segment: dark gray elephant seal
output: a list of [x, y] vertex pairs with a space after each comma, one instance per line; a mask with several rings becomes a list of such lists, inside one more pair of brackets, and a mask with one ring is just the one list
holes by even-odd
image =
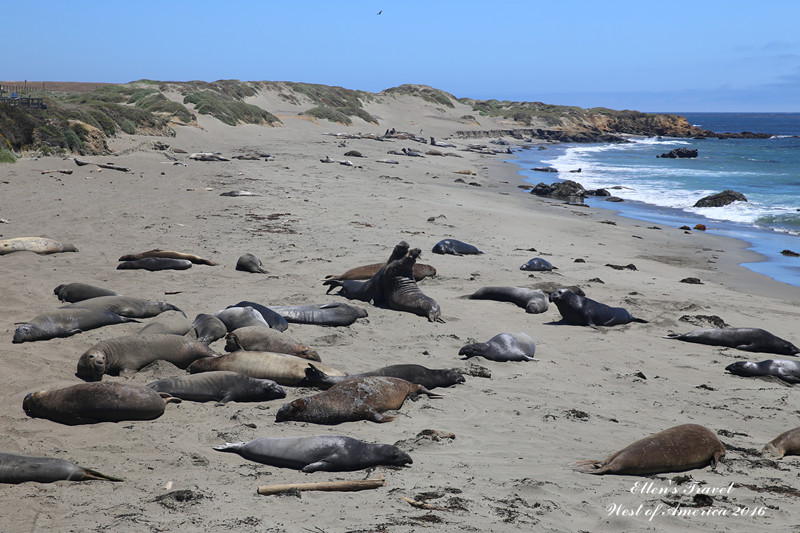
[[[306, 385], [305, 369], [309, 367], [309, 361], [292, 355], [269, 352], [245, 351], [236, 351], [218, 357], [200, 359], [191, 364], [188, 369], [191, 374], [222, 370], [237, 372], [252, 377], [262, 379], [269, 379], [281, 385], [293, 386]], [[317, 362], [313, 363], [327, 374], [332, 375], [344, 376], [346, 373], [324, 363]]]
[[268, 306], [268, 308], [276, 312], [284, 318], [288, 323], [310, 324], [324, 326], [349, 326], [358, 319], [367, 317], [368, 313], [365, 309], [347, 304], [342, 302], [334, 302], [332, 303], [307, 305], [287, 306]]
[[147, 318], [155, 316], [165, 311], [170, 310], [183, 312], [182, 310], [175, 306], [166, 302], [155, 301], [125, 296], [102, 296], [84, 300], [61, 307], [61, 309], [90, 309], [111, 311], [123, 317], [136, 318]]
[[116, 422], [126, 420], [148, 420], [157, 418], [163, 414], [166, 404], [172, 402], [181, 402], [178, 398], [166, 397], [146, 387], [115, 382], [95, 382], [79, 384], [59, 389], [45, 390], [27, 394], [23, 402], [23, 408], [28, 417], [43, 418], [68, 425], [89, 424], [103, 422]]
[[537, 314], [547, 311], [549, 307], [548, 297], [543, 291], [524, 288], [522, 287], [484, 287], [467, 297], [470, 299], [479, 299], [500, 301], [513, 303], [526, 310], [527, 313]]
[[439, 387], [446, 387], [465, 382], [464, 376], [453, 369], [430, 369], [421, 365], [411, 364], [401, 364], [388, 366], [372, 371], [344, 376], [329, 376], [310, 363], [305, 371], [307, 383], [312, 386], [329, 387], [347, 379], [374, 376], [395, 377], [420, 385], [429, 390]]
[[197, 340], [207, 345], [224, 337], [228, 332], [228, 328], [226, 324], [216, 316], [203, 313], [197, 315], [192, 323], [192, 327], [194, 331]]
[[534, 357], [535, 351], [535, 343], [531, 337], [524, 333], [499, 333], [485, 343], [474, 343], [466, 345], [459, 350], [459, 355], [463, 355], [467, 358], [478, 356], [491, 360], [500, 362], [513, 361], [539, 361]]
[[396, 417], [381, 415], [383, 411], [400, 409], [407, 397], [415, 399], [421, 394], [425, 394], [432, 398], [442, 398], [424, 387], [398, 378], [377, 376], [369, 376], [345, 380], [318, 394], [294, 400], [280, 408], [276, 414], [276, 422], [297, 421], [333, 425], [349, 421], [366, 420], [377, 422], [389, 422]]
[[439, 305], [434, 299], [424, 294], [419, 288], [413, 276], [413, 266], [421, 253], [420, 249], [416, 248], [408, 251], [404, 257], [393, 261], [387, 265], [383, 278], [383, 289], [385, 304], [391, 309], [408, 312], [427, 317], [430, 322], [443, 322]]
[[210, 401], [215, 401], [217, 405], [223, 405], [230, 401], [243, 402], [258, 402], [276, 399], [285, 398], [286, 391], [273, 380], [253, 378], [237, 372], [225, 371], [213, 371], [159, 380], [147, 384], [146, 387], [158, 392], [165, 393], [184, 400], [201, 402]]
[[62, 480], [69, 481], [86, 481], [90, 480], [123, 481], [122, 479], [108, 476], [94, 470], [81, 467], [71, 462], [61, 459], [20, 455], [4, 453], [0, 453], [0, 483], [15, 484], [31, 481], [31, 482], [48, 483]]
[[280, 331], [285, 331], [288, 327], [288, 323], [285, 318], [267, 306], [251, 301], [241, 301], [233, 306], [228, 307], [251, 307], [259, 312], [270, 328]]
[[440, 241], [433, 247], [432, 252], [438, 254], [448, 254], [460, 256], [463, 255], [484, 254], [477, 247], [454, 239], [445, 239]]
[[520, 270], [529, 271], [551, 271], [556, 269], [550, 262], [542, 258], [539, 257], [531, 259], [521, 266], [520, 265]]
[[116, 296], [120, 294], [114, 291], [82, 283], [59, 284], [54, 290], [54, 294], [62, 301], [73, 303], [92, 298], [102, 296]]
[[774, 376], [788, 383], [793, 384], [800, 383], [800, 361], [792, 360], [767, 360], [756, 363], [754, 362], [742, 361], [736, 362], [726, 366], [725, 370], [734, 375], [746, 377]]
[[322, 436], [256, 439], [248, 442], [228, 443], [213, 448], [218, 451], [237, 453], [245, 459], [276, 467], [296, 469], [305, 472], [328, 471], [335, 472], [360, 470], [381, 465], [404, 466], [413, 462], [409, 455], [393, 445], [368, 443], [346, 436], [324, 435]]
[[185, 270], [191, 268], [193, 264], [190, 260], [180, 259], [156, 257], [147, 257], [136, 260], [129, 260], [123, 261], [118, 264], [117, 269], [121, 270], [126, 269], [140, 269], [150, 271], [175, 270]]
[[384, 284], [383, 282], [387, 266], [394, 261], [400, 259], [406, 255], [410, 247], [407, 242], [402, 241], [394, 247], [387, 262], [380, 265], [375, 273], [367, 280], [363, 281], [352, 279], [328, 279], [322, 283], [329, 286], [326, 295], [334, 288], [340, 288], [338, 294], [350, 299], [355, 299], [367, 302], [373, 301], [374, 305], [382, 305], [384, 302]]
[[296, 341], [287, 335], [275, 329], [256, 326], [251, 326], [237, 329], [227, 334], [225, 350], [229, 352], [240, 350], [284, 353], [310, 360], [321, 361], [316, 351]]
[[268, 271], [264, 269], [261, 260], [252, 254], [248, 253], [239, 257], [237, 261], [236, 268], [237, 271], [266, 274]]
[[68, 337], [78, 333], [108, 325], [119, 324], [129, 322], [139, 322], [138, 320], [120, 316], [113, 312], [105, 310], [83, 309], [59, 309], [38, 315], [28, 322], [18, 326], [13, 337], [13, 343], [31, 342], [61, 337]]
[[604, 460], [583, 460], [569, 464], [577, 471], [590, 474], [647, 475], [672, 472], [681, 472], [704, 467], [710, 465], [715, 468], [719, 460], [726, 455], [726, 450], [714, 432], [700, 425], [694, 424], [683, 424], [657, 433], [635, 442]]
[[800, 349], [790, 342], [776, 336], [760, 328], [709, 328], [694, 330], [684, 334], [669, 334], [663, 338], [667, 338], [708, 345], [730, 347], [753, 352], [773, 353], [783, 355], [795, 355], [800, 353]]
[[572, 325], [593, 326], [609, 326], [625, 324], [632, 322], [648, 323], [645, 320], [633, 317], [628, 311], [620, 307], [611, 307], [591, 299], [576, 295], [568, 289], [564, 288], [553, 292], [550, 296], [550, 301], [555, 303], [565, 322]]
[[156, 318], [141, 329], [137, 334], [160, 334], [185, 335], [192, 330], [193, 326], [192, 324], [182, 311], [166, 311], [159, 314]]
[[82, 354], [77, 364], [77, 377], [89, 381], [101, 381], [104, 374], [130, 377], [139, 370], [157, 360], [165, 360], [184, 370], [197, 359], [218, 355], [203, 342], [183, 336], [158, 334], [150, 335], [148, 334], [117, 337], [99, 342]]
[[783, 433], [765, 445], [762, 450], [762, 454], [776, 458], [781, 458], [787, 455], [800, 455], [800, 427], [799, 427]]

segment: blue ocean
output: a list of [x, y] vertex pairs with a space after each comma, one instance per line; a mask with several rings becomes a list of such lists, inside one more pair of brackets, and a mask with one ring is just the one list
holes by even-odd
[[[548, 146], [546, 150], [526, 149], [516, 154], [526, 180], [532, 184], [555, 181], [554, 177], [576, 180], [587, 189], [605, 188], [625, 201], [612, 204], [600, 198], [590, 198], [585, 202], [595, 207], [610, 209], [624, 216], [655, 223], [676, 226], [705, 224], [709, 232], [748, 241], [750, 249], [763, 256], [764, 261], [743, 264], [747, 268], [786, 283], [800, 286], [800, 258], [782, 255], [783, 250], [800, 251], [800, 113], [681, 113], [691, 124], [716, 132], [751, 132], [772, 134], [768, 139], [717, 139], [637, 138], [626, 144], [565, 144]], [[694, 208], [695, 201], [727, 189], [743, 193], [748, 201], [715, 208]], [[697, 159], [668, 159], [655, 156], [679, 147], [699, 150]], [[559, 170], [558, 174], [544, 174], [529, 169], [548, 165]], [[579, 168], [581, 173], [568, 173]]]

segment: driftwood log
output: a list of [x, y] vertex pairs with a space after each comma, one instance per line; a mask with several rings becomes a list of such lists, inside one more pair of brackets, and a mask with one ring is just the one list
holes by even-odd
[[73, 170], [69, 169], [52, 169], [50, 170], [45, 170], [41, 171], [41, 174], [57, 173], [61, 173], [69, 175], [73, 174]]
[[126, 172], [130, 171], [130, 168], [118, 166], [110, 163], [106, 164], [102, 163], [97, 163], [85, 161], [75, 158], [74, 161], [79, 166], [83, 166], [93, 164], [101, 168], [116, 170]]
[[386, 482], [382, 474], [379, 479], [350, 480], [326, 482], [316, 482], [281, 484], [259, 486], [257, 491], [259, 495], [272, 495], [292, 490], [307, 491], [315, 490], [320, 491], [357, 491], [375, 489], [386, 485]]

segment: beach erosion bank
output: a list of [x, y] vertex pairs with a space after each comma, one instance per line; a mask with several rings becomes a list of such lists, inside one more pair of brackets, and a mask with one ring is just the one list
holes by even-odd
[[[79, 252], [40, 256], [24, 252], [3, 256], [0, 359], [2, 451], [63, 458], [126, 480], [121, 483], [30, 483], [6, 487], [0, 496], [3, 531], [60, 530], [193, 530], [249, 527], [277, 531], [416, 531], [425, 526], [436, 530], [509, 531], [530, 527], [547, 531], [621, 531], [656, 526], [663, 531], [792, 531], [796, 459], [766, 463], [752, 451], [798, 423], [788, 386], [777, 380], [735, 377], [723, 371], [729, 362], [770, 356], [663, 339], [669, 331], [686, 332], [713, 314], [733, 326], [761, 327], [792, 341], [797, 327], [799, 288], [778, 283], [738, 266], [750, 256], [740, 241], [617, 217], [607, 211], [536, 198], [520, 189], [518, 169], [503, 158], [460, 151], [473, 140], [450, 138], [459, 157], [386, 155], [388, 150], [431, 148], [409, 141], [382, 142], [322, 135], [351, 130], [301, 119], [285, 128], [231, 127], [201, 118], [200, 128], [180, 127], [174, 140], [130, 135], [112, 140], [113, 156], [90, 158], [131, 168], [125, 173], [49, 157], [2, 166], [2, 237], [44, 235], [77, 245]], [[352, 267], [384, 260], [400, 239], [423, 251], [421, 260], [436, 267], [438, 275], [420, 282], [420, 289], [440, 303], [444, 323], [363, 303], [370, 316], [347, 327], [291, 325], [287, 333], [318, 351], [323, 362], [352, 373], [398, 363], [417, 363], [432, 368], [467, 367], [457, 354], [463, 345], [505, 332], [526, 332], [536, 340], [538, 362], [510, 363], [476, 360], [492, 377], [467, 376], [467, 382], [441, 391], [443, 398], [406, 402], [392, 423], [352, 422], [334, 426], [275, 421], [275, 412], [285, 402], [170, 405], [158, 420], [71, 426], [25, 417], [21, 401], [28, 392], [74, 384], [76, 359], [89, 347], [106, 338], [136, 333], [143, 324], [124, 324], [84, 332], [70, 338], [11, 345], [15, 324], [61, 305], [51, 292], [61, 283], [86, 282], [133, 296], [168, 301], [194, 317], [246, 299], [266, 304], [302, 304], [344, 300], [324, 293], [323, 278]], [[377, 477], [377, 472], [307, 474], [265, 466], [213, 450], [211, 446], [260, 437], [343, 434], [371, 442], [398, 443], [415, 461], [408, 469], [379, 468], [388, 485], [375, 491], [258, 497], [257, 484]], [[685, 473], [704, 487], [734, 487], [705, 508], [718, 512], [686, 516], [646, 513], [697, 505], [693, 494], [645, 494], [632, 488], [643, 479], [635, 476], [591, 476], [574, 472], [566, 464], [583, 459], [602, 459], [640, 438], [682, 423], [699, 423], [718, 433], [729, 452], [720, 466]], [[626, 308], [649, 323], [595, 329], [562, 324], [556, 307], [535, 316], [509, 303], [462, 299], [483, 286], [528, 286], [543, 280], [581, 286], [590, 299]], [[116, 270], [118, 256], [156, 248], [179, 250], [216, 260], [220, 265], [158, 272]], [[398, 130], [423, 131], [444, 141], [454, 129], [405, 110], [395, 118]], [[456, 238], [481, 248], [482, 256], [434, 256], [430, 247], [443, 238]], [[275, 160], [200, 162], [186, 156], [204, 150], [230, 156], [257, 151], [269, 153]], [[103, 379], [141, 384], [184, 372], [159, 362], [127, 379], [109, 376]], [[261, 258], [269, 275], [235, 271], [236, 258], [248, 252]], [[529, 274], [518, 267], [538, 255], [559, 269]], [[660, 488], [677, 486], [678, 473], [646, 478]], [[454, 434], [454, 439], [419, 436], [426, 428]], [[261, 196], [220, 197], [231, 189], [249, 190]], [[289, 388], [286, 402], [315, 391]], [[319, 162], [324, 157], [353, 161], [353, 166]], [[41, 171], [62, 167], [75, 169], [71, 176]], [[405, 498], [427, 503], [431, 508], [412, 507]], [[349, 150], [361, 151], [363, 159], [343, 156]], [[166, 150], [154, 150], [154, 140], [170, 145]], [[741, 508], [765, 511], [741, 516]], [[633, 263], [637, 270], [608, 267]], [[223, 353], [224, 340], [210, 346]], [[166, 496], [180, 489], [190, 496]], [[696, 277], [702, 284], [681, 283]]]

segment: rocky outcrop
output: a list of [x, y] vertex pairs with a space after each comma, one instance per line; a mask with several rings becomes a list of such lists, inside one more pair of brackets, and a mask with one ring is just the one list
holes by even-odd
[[582, 185], [572, 180], [566, 180], [562, 182], [556, 182], [549, 185], [542, 182], [533, 187], [530, 193], [540, 196], [563, 199], [578, 197], [582, 198], [586, 196], [586, 191]]
[[463, 131], [456, 131], [453, 136], [468, 139], [505, 136], [521, 139], [526, 137], [534, 139], [555, 142], [584, 143], [620, 143], [627, 142], [623, 137], [611, 133], [596, 131], [574, 131], [546, 130], [539, 128], [522, 128], [518, 129], [467, 130]]
[[698, 157], [698, 149], [676, 148], [667, 153], [663, 153], [655, 157], [658, 158], [694, 158]]
[[765, 139], [773, 137], [771, 134], [763, 133], [755, 133], [747, 131], [737, 133], [717, 133], [713, 135], [720, 139]]
[[735, 191], [729, 190], [724, 191], [713, 195], [710, 195], [699, 200], [694, 205], [694, 207], [719, 207], [731, 204], [736, 201], [748, 202], [744, 194]]

